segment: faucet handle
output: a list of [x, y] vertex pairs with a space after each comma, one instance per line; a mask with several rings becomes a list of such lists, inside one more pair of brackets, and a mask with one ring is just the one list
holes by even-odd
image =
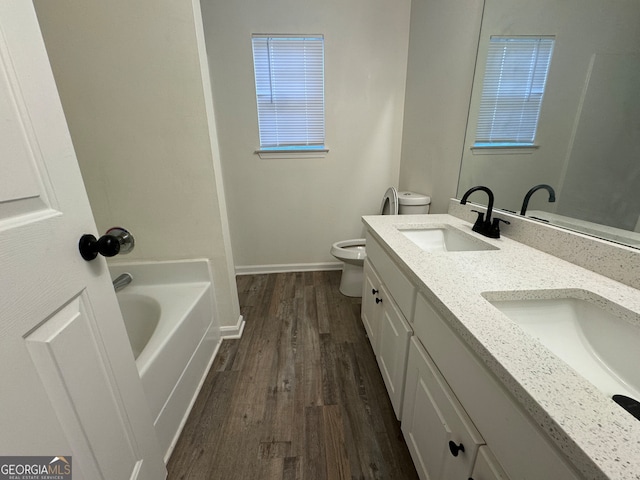
[[510, 224], [510, 222], [506, 220], [499, 218], [495, 217], [497, 218], [494, 218], [490, 229], [487, 235], [490, 238], [500, 238], [500, 235], [499, 222], [502, 222], [506, 224]]
[[473, 212], [477, 213], [478, 215], [477, 219], [472, 228], [472, 232], [473, 231], [480, 233], [484, 233], [485, 229], [484, 212], [479, 211], [475, 210], [470, 210]]

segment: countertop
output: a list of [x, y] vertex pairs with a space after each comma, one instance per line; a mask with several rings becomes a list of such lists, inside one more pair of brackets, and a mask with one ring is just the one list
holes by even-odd
[[[444, 215], [364, 216], [363, 221], [373, 235], [416, 284], [418, 288], [439, 310], [443, 317], [528, 413], [585, 478], [602, 479], [640, 479], [640, 423], [488, 302], [482, 292], [499, 292], [492, 295], [499, 297], [502, 291], [508, 299], [513, 291], [533, 298], [540, 290], [582, 290], [591, 292], [630, 311], [630, 322], [638, 322], [640, 318], [640, 291], [616, 281], [507, 238], [489, 239], [471, 231], [471, 224], [456, 217]], [[449, 225], [499, 248], [499, 250], [455, 252], [425, 252], [398, 231], [404, 229], [432, 228], [440, 225]], [[633, 356], [640, 369], [640, 344]]]

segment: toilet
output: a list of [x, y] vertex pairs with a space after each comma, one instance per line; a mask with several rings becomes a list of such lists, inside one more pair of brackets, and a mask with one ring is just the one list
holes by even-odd
[[[333, 256], [343, 262], [341, 281], [339, 289], [343, 295], [351, 297], [362, 297], [363, 265], [366, 257], [365, 238], [339, 241], [333, 244], [330, 251]], [[430, 197], [419, 193], [404, 191], [398, 192], [395, 187], [389, 187], [384, 194], [380, 210], [380, 215], [417, 214], [428, 214], [430, 205]]]

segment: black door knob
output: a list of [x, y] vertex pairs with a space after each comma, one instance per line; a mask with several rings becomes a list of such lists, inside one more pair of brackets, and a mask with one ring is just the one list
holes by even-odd
[[375, 299], [376, 303], [377, 304], [382, 303], [383, 300], [379, 298], [377, 298]]
[[374, 295], [378, 293], [378, 290], [376, 289], [372, 289], [372, 295]]
[[459, 452], [464, 452], [465, 450], [464, 446], [461, 442], [458, 446], [453, 441], [449, 441], [448, 444], [451, 454], [455, 457], [457, 457]]
[[80, 238], [79, 245], [79, 250], [83, 259], [87, 261], [93, 260], [100, 254], [106, 257], [111, 257], [117, 255], [120, 251], [120, 243], [117, 237], [110, 235], [104, 235], [98, 239], [93, 235], [89, 234], [85, 234]]

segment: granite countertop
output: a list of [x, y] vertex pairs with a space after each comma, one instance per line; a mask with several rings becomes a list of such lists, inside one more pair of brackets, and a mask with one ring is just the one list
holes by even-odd
[[[513, 297], [513, 291], [527, 298], [535, 297], [541, 290], [588, 291], [630, 311], [629, 322], [637, 322], [640, 317], [640, 291], [616, 281], [507, 238], [489, 239], [471, 231], [471, 224], [454, 216], [437, 215], [364, 216], [364, 223], [415, 283], [420, 291], [438, 308], [443, 317], [546, 433], [556, 445], [586, 478], [601, 479], [640, 479], [640, 422], [629, 414], [489, 303], [482, 294], [490, 291], [495, 299]], [[449, 225], [499, 248], [499, 250], [455, 252], [425, 252], [397, 230], [432, 227]], [[634, 356], [640, 369], [640, 344]]]

